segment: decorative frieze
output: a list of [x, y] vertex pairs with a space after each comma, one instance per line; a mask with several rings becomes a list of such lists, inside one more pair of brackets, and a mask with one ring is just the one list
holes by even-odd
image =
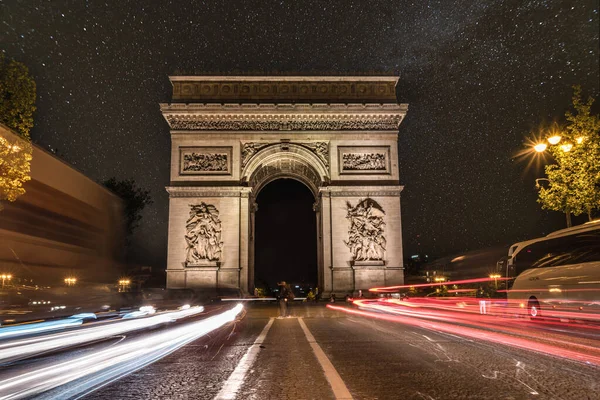
[[249, 192], [251, 191], [251, 188], [237, 186], [229, 187], [217, 187], [213, 186], [209, 187], [203, 186], [171, 186], [165, 187], [171, 198], [177, 198], [181, 197], [190, 198], [197, 198], [201, 197], [205, 198], [216, 197], [247, 197]]
[[385, 259], [386, 241], [384, 234], [384, 228], [385, 224], [384, 219], [385, 212], [381, 206], [374, 200], [370, 198], [360, 199], [355, 207], [350, 202], [346, 202], [347, 210], [347, 218], [350, 223], [348, 234], [348, 240], [343, 241], [349, 249], [351, 254], [351, 261], [357, 265], [372, 265], [372, 262], [380, 262]]
[[180, 175], [227, 175], [231, 174], [232, 151], [232, 147], [180, 147]]
[[390, 150], [389, 146], [338, 146], [339, 174], [390, 174]]
[[185, 236], [186, 246], [186, 266], [193, 266], [206, 265], [211, 262], [217, 262], [220, 260], [223, 246], [221, 239], [221, 222], [219, 218], [219, 212], [215, 206], [202, 202], [199, 204], [190, 206], [189, 218], [186, 222], [186, 232]]
[[200, 114], [167, 114], [165, 117], [172, 130], [217, 130], [240, 131], [267, 131], [290, 130], [325, 131], [356, 130], [397, 130], [402, 119], [402, 115], [394, 114], [390, 115], [384, 114], [362, 115], [333, 115], [329, 114], [311, 115], [288, 115], [284, 114], [272, 115], [255, 114], [251, 115], [231, 115], [227, 114], [219, 115], [212, 114], [208, 115]]

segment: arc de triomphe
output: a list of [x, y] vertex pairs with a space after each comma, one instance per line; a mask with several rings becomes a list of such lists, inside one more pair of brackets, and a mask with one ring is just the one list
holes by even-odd
[[167, 188], [170, 198], [168, 246], [167, 287], [203, 289], [214, 291], [223, 288], [252, 292], [254, 285], [254, 226], [255, 198], [266, 184], [280, 178], [297, 179], [313, 192], [317, 229], [318, 283], [321, 291], [342, 294], [377, 286], [402, 284], [404, 280], [399, 179], [397, 142], [399, 125], [407, 112], [407, 104], [397, 104], [396, 94], [397, 77], [368, 77], [172, 76], [173, 95], [171, 104], [161, 104], [161, 112], [171, 128], [171, 183]]

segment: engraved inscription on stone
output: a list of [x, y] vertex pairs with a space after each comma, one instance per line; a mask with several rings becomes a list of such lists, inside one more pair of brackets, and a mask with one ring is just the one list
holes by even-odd
[[385, 174], [390, 173], [390, 161], [389, 157], [390, 153], [389, 146], [340, 146], [338, 156], [340, 173], [357, 174]]
[[193, 148], [180, 148], [180, 174], [185, 175], [202, 175], [227, 174], [231, 174], [231, 147], [220, 148], [216, 147], [197, 147]]
[[185, 236], [186, 244], [186, 265], [200, 265], [207, 262], [216, 261], [220, 261], [223, 244], [221, 240], [221, 222], [219, 218], [219, 212], [215, 206], [202, 202], [199, 204], [190, 206], [189, 218], [186, 222], [186, 232]]
[[350, 223], [348, 234], [348, 240], [344, 242], [351, 252], [351, 261], [383, 261], [385, 256], [386, 244], [386, 240], [384, 234], [384, 217], [385, 213], [382, 207], [374, 200], [369, 198], [359, 200], [358, 204], [354, 207], [350, 202], [346, 202], [347, 210], [347, 218]]

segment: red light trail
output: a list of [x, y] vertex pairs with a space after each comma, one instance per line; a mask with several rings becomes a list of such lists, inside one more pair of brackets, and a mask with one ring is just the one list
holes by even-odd
[[[405, 324], [426, 329], [509, 346], [594, 365], [600, 366], [600, 347], [575, 342], [567, 337], [563, 339], [552, 337], [547, 332], [525, 329], [530, 322], [516, 319], [512, 321], [504, 317], [489, 315], [473, 315], [474, 312], [467, 312], [430, 309], [410, 302], [391, 300], [380, 301], [366, 300], [356, 300], [352, 303], [362, 308], [359, 310], [342, 306], [328, 305], [328, 308], [347, 313], [375, 319]], [[570, 325], [551, 321], [548, 327], [554, 327], [558, 325], [562, 328]], [[591, 325], [583, 325], [593, 332], [599, 331], [600, 327]]]

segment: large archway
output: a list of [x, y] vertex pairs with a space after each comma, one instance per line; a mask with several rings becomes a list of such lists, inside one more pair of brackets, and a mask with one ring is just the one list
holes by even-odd
[[255, 287], [266, 288], [274, 288], [277, 282], [283, 280], [296, 285], [314, 287], [318, 282], [317, 239], [316, 216], [313, 207], [315, 200], [313, 193], [305, 184], [295, 179], [280, 178], [272, 181], [261, 189], [256, 197], [257, 209], [255, 213], [255, 234], [254, 249]]
[[[311, 195], [313, 214], [305, 219], [315, 224], [316, 238], [310, 243], [300, 243], [293, 239], [280, 238], [295, 243], [281, 256], [276, 254], [273, 263], [285, 263], [281, 257], [298, 258], [295, 252], [314, 252], [316, 242], [317, 284], [322, 293], [346, 294], [376, 286], [403, 284], [401, 217], [398, 160], [398, 127], [406, 113], [407, 105], [397, 103], [396, 94], [397, 77], [264, 77], [183, 76], [170, 78], [173, 85], [172, 104], [161, 104], [161, 110], [171, 129], [171, 170], [169, 192], [169, 237], [167, 283], [168, 288], [189, 288], [209, 293], [237, 292], [245, 296], [253, 292], [255, 281], [255, 262], [263, 263], [263, 254], [255, 255], [265, 245], [254, 241], [262, 228], [259, 214], [268, 214], [270, 206], [262, 206], [260, 197], [287, 180], [301, 183]], [[284, 268], [282, 276], [275, 270], [266, 277], [268, 281], [314, 279], [314, 267], [312, 277], [292, 274]], [[286, 226], [264, 226], [274, 235], [283, 236], [298, 223], [287, 222]], [[293, 201], [286, 214], [297, 214]]]

